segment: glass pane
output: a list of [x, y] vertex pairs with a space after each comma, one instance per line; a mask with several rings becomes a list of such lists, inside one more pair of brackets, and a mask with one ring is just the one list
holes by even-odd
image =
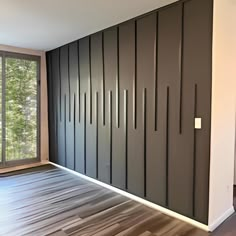
[[2, 161], [2, 57], [0, 57], [0, 164]]
[[37, 62], [33, 61], [13, 58], [6, 58], [6, 129], [6, 161], [34, 158], [38, 157], [37, 156]]

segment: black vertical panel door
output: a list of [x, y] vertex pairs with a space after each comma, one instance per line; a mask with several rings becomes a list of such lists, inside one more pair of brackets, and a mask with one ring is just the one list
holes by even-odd
[[53, 90], [53, 81], [54, 77], [52, 72], [53, 68], [52, 63], [53, 59], [52, 58], [52, 54], [48, 54], [46, 55], [47, 69], [47, 77], [51, 79], [49, 80], [47, 80], [48, 96], [48, 110], [52, 112], [49, 112], [48, 115], [48, 120], [50, 124], [53, 124], [49, 129], [49, 147], [50, 145], [49, 155], [51, 159], [50, 160], [54, 162], [57, 162], [57, 160], [55, 156], [55, 151], [54, 130], [54, 122], [53, 115], [54, 117], [53, 104], [54, 95]]
[[[70, 139], [72, 134], [71, 133], [70, 125], [71, 115], [71, 108], [70, 89], [69, 68], [69, 45], [66, 45], [61, 48], [60, 59], [61, 80], [61, 90], [62, 102], [61, 106], [62, 108], [62, 112], [61, 116], [63, 121], [61, 125], [63, 126], [64, 132], [64, 139], [62, 143], [60, 144], [64, 146], [65, 166], [69, 168], [71, 167], [71, 158], [70, 154], [71, 150]], [[60, 137], [61, 139], [61, 134]]]
[[71, 82], [72, 81], [71, 74], [71, 68], [73, 68], [73, 64], [71, 62], [70, 64], [71, 58], [71, 54], [70, 56], [71, 51], [70, 49], [71, 45], [68, 45], [68, 90], [66, 97], [66, 125], [65, 129], [66, 135], [66, 166], [70, 169], [74, 169], [74, 114], [73, 116], [74, 111], [73, 100], [71, 96], [71, 87], [72, 89]]
[[[209, 180], [210, 131], [211, 91], [211, 60], [212, 54], [211, 50], [212, 46], [212, 13], [213, 5], [212, 1], [198, 0], [194, 0], [188, 1], [184, 4], [184, 31], [183, 64], [183, 77], [184, 81], [191, 80], [191, 102], [194, 103], [194, 117], [198, 117], [202, 118], [202, 130], [194, 130], [193, 137], [193, 158], [194, 162], [193, 177], [193, 186], [192, 190], [193, 202], [192, 216], [199, 221], [203, 222], [207, 222], [208, 218], [208, 202]], [[183, 102], [187, 102], [183, 96]], [[195, 43], [193, 47], [193, 42]]]
[[[115, 183], [119, 186], [124, 189], [129, 189], [129, 175], [134, 167], [129, 155], [128, 155], [130, 147], [134, 146], [134, 141], [132, 137], [133, 136], [129, 136], [133, 130], [134, 106], [133, 100], [134, 94], [135, 68], [135, 21], [130, 21], [126, 23], [119, 26], [119, 71], [120, 93], [120, 129], [123, 135], [120, 140], [120, 148], [117, 152], [118, 146], [114, 147], [114, 160], [113, 164], [114, 168], [113, 173], [117, 175], [117, 177], [114, 176], [114, 185]], [[113, 145], [116, 145], [115, 141]]]
[[76, 41], [77, 47], [76, 49], [77, 53], [77, 60], [78, 78], [77, 91], [77, 95], [75, 98], [75, 104], [76, 104], [74, 108], [75, 110], [75, 159], [75, 170], [79, 172], [79, 173], [85, 173], [84, 166], [84, 125], [82, 117], [81, 117], [84, 113], [84, 109], [82, 95], [80, 91], [81, 91], [81, 82], [80, 69], [81, 65], [80, 60], [81, 62], [80, 49], [80, 41]]
[[117, 33], [116, 28], [112, 28], [105, 31], [102, 36], [102, 46], [103, 74], [104, 86], [103, 97], [105, 97], [105, 101], [101, 101], [104, 110], [105, 108], [102, 127], [100, 123], [100, 129], [98, 130], [99, 134], [98, 149], [99, 153], [98, 158], [98, 178], [104, 182], [112, 184], [112, 153], [113, 155], [112, 147], [112, 137], [113, 125], [115, 121], [115, 93], [117, 62], [116, 48], [117, 46]]
[[63, 166], [67, 166], [66, 149], [66, 127], [67, 119], [66, 119], [68, 115], [67, 112], [68, 104], [65, 104], [70, 100], [65, 98], [69, 96], [68, 95], [68, 46], [63, 46], [65, 47], [60, 48], [60, 54], [59, 59], [60, 59], [59, 63], [60, 77], [60, 84], [61, 86], [60, 91], [61, 89], [60, 96], [60, 121], [58, 124], [59, 127], [58, 132], [58, 149], [59, 149], [58, 153], [60, 161]]
[[85, 174], [85, 160], [84, 155], [85, 147], [84, 149], [85, 143], [84, 135], [85, 125], [84, 119], [85, 117], [85, 108], [84, 104], [85, 104], [84, 98], [84, 94], [81, 94], [77, 96], [76, 101], [78, 105], [76, 107], [75, 112], [76, 116], [75, 123], [75, 164], [75, 170], [79, 172], [80, 173]]
[[125, 141], [125, 131], [124, 108], [124, 89], [121, 89], [120, 68], [121, 61], [120, 58], [120, 49], [122, 46], [122, 30], [120, 26], [114, 27], [113, 40], [114, 42], [112, 46], [113, 48], [113, 55], [110, 55], [116, 59], [113, 62], [113, 71], [112, 75], [114, 79], [113, 82], [113, 92], [112, 96], [113, 106], [113, 112], [112, 133], [111, 131], [112, 137], [112, 147], [111, 145], [112, 150], [111, 155], [112, 153], [112, 183], [113, 185], [122, 189], [125, 189], [126, 179], [126, 164]]
[[[193, 152], [192, 147], [194, 127], [193, 124], [194, 119], [193, 114], [193, 103], [190, 95], [192, 94], [191, 85], [191, 77], [187, 81], [183, 81], [182, 70], [182, 47], [183, 43], [182, 32], [183, 6], [181, 2], [177, 6], [169, 8], [160, 12], [159, 17], [160, 28], [159, 35], [162, 39], [162, 45], [160, 45], [160, 62], [159, 66], [160, 72], [159, 76], [169, 89], [167, 108], [166, 107], [168, 116], [166, 122], [166, 136], [167, 134], [166, 145], [167, 171], [168, 171], [167, 180], [167, 199], [166, 199], [168, 207], [185, 215], [191, 216], [192, 205], [193, 167]], [[181, 97], [186, 101], [186, 105], [181, 101]], [[186, 87], [186, 89], [183, 89], [183, 82]], [[185, 167], [183, 172], [183, 162]], [[164, 46], [165, 50], [162, 49]]]
[[[138, 57], [140, 64], [137, 69], [141, 72], [137, 75], [140, 76], [138, 83], [142, 84], [142, 91], [138, 92], [143, 94], [143, 105], [145, 108], [143, 112], [144, 122], [144, 148], [145, 146], [144, 155], [146, 166], [145, 172], [146, 178], [146, 188], [145, 190], [147, 199], [156, 203], [163, 205], [165, 205], [165, 183], [166, 174], [165, 165], [166, 163], [165, 156], [157, 151], [163, 149], [162, 142], [158, 140], [160, 134], [164, 135], [157, 130], [157, 123], [159, 116], [164, 116], [165, 120], [165, 112], [163, 111], [159, 114], [157, 111], [158, 104], [157, 95], [158, 84], [157, 71], [157, 52], [158, 22], [158, 13], [154, 13], [144, 18], [140, 22], [141, 33], [142, 36], [138, 42], [141, 45], [140, 50], [140, 58]], [[144, 98], [144, 88], [146, 90], [145, 101]], [[163, 101], [165, 106], [165, 99]], [[157, 181], [153, 181], [154, 178]]]
[[77, 43], [75, 42], [68, 45], [68, 84], [69, 90], [68, 97], [69, 101], [68, 102], [68, 113], [66, 128], [66, 139], [67, 163], [67, 167], [71, 169], [75, 169], [75, 136], [74, 132], [75, 124], [74, 120], [75, 118], [75, 97], [77, 92], [78, 72], [78, 60], [77, 47]]
[[86, 132], [86, 172], [88, 176], [92, 177], [96, 177], [96, 119], [95, 115], [96, 107], [96, 103], [95, 98], [96, 98], [94, 82], [96, 81], [96, 74], [92, 73], [92, 48], [94, 48], [94, 46], [92, 46], [91, 36], [87, 38], [88, 42], [88, 59], [87, 63], [89, 67], [88, 74], [84, 75], [88, 78], [89, 82], [86, 97], [87, 106], [86, 106], [88, 117], [87, 115]]
[[[60, 84], [59, 61], [59, 50], [57, 49], [58, 50], [54, 50], [51, 56], [52, 56], [52, 62], [51, 66], [52, 70], [52, 89], [51, 89], [53, 97], [52, 98], [52, 108], [49, 109], [53, 112], [49, 112], [52, 114], [53, 114], [53, 124], [50, 128], [55, 129], [53, 130], [54, 138], [54, 146], [52, 146], [54, 151], [54, 159], [58, 161], [58, 128], [57, 130], [58, 124], [58, 110], [60, 99], [59, 100], [60, 90]], [[52, 148], [49, 149], [52, 150]]]
[[[86, 129], [88, 125], [90, 125], [90, 111], [91, 106], [90, 95], [90, 68], [89, 57], [90, 59], [89, 52], [89, 37], [87, 37], [79, 41], [79, 53], [80, 75], [80, 87], [81, 109], [81, 117], [80, 117], [82, 125], [82, 130], [83, 147], [81, 144], [82, 153], [84, 153], [80, 156], [80, 160], [82, 162], [79, 164], [85, 174], [86, 174], [87, 168], [86, 163], [87, 165], [87, 144], [87, 136]], [[89, 146], [90, 148], [94, 148], [95, 147]]]
[[144, 162], [144, 140], [143, 109], [143, 85], [139, 67], [142, 63], [142, 57], [141, 53], [142, 45], [139, 43], [142, 38], [142, 21], [143, 19], [135, 20], [133, 25], [134, 39], [133, 45], [134, 49], [134, 68], [130, 68], [133, 72], [133, 81], [132, 88], [130, 92], [129, 100], [131, 100], [133, 104], [133, 112], [129, 115], [128, 124], [128, 162], [127, 160], [128, 168], [128, 184], [128, 191], [141, 197], [144, 197], [145, 187], [145, 180], [144, 171], [145, 167]]
[[[209, 170], [210, 146], [211, 74], [212, 22], [213, 0], [183, 0], [145, 15], [99, 32], [51, 51], [47, 53], [50, 160], [54, 162], [129, 192], [206, 224], [208, 217]], [[194, 129], [194, 121], [196, 117], [202, 118], [202, 129], [198, 130]]]
[[92, 97], [92, 124], [90, 124], [87, 128], [87, 144], [88, 142], [87, 149], [87, 175], [94, 178], [98, 178], [97, 177], [98, 146], [98, 140], [97, 136], [98, 132], [98, 111], [97, 113], [98, 105], [98, 93], [100, 94], [101, 90], [102, 72], [102, 37], [101, 32], [100, 34], [96, 34], [91, 36], [90, 39], [90, 48], [89, 46], [90, 54], [90, 72], [92, 88], [91, 87]]

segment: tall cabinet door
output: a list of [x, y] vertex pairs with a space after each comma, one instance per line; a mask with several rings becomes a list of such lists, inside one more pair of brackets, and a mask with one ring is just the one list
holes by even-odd
[[[210, 151], [210, 138], [211, 116], [211, 103], [212, 73], [212, 38], [213, 16], [213, 0], [193, 0], [185, 2], [183, 10], [184, 10], [183, 41], [183, 70], [183, 95], [182, 99], [184, 108], [191, 101], [193, 104], [193, 118], [201, 118], [202, 122], [202, 126], [201, 129], [194, 129], [193, 138], [192, 136], [193, 147], [192, 151], [193, 155], [193, 177], [192, 194], [193, 198], [192, 217], [201, 222], [207, 223], [208, 219], [209, 177]], [[191, 95], [187, 94], [192, 91]], [[190, 96], [188, 100], [186, 96]], [[177, 187], [179, 183], [175, 183]]]

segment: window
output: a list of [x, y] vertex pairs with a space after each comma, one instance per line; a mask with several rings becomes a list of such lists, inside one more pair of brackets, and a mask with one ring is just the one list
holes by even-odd
[[39, 124], [38, 120], [39, 116], [39, 58], [32, 56], [18, 54], [14, 54], [5, 52], [0, 53], [0, 132], [0, 165], [2, 166], [15, 165], [19, 163], [23, 163], [35, 160], [38, 160], [39, 154]]

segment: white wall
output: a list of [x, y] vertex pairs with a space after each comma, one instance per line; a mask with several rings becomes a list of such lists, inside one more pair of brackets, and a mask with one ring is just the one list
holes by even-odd
[[41, 113], [40, 118], [41, 126], [41, 130], [40, 137], [41, 135], [40, 144], [41, 161], [45, 161], [48, 160], [49, 155], [48, 146], [48, 123], [47, 96], [47, 89], [46, 68], [46, 63], [45, 52], [43, 51], [34, 50], [15, 47], [0, 44], [0, 51], [5, 51], [19, 53], [27, 54], [32, 55], [36, 55], [41, 57], [41, 66], [40, 70], [41, 78], [41, 89], [40, 93], [41, 99]]
[[236, 0], [214, 0], [214, 12], [213, 35], [213, 51], [212, 104], [211, 144], [210, 177], [209, 215], [209, 227], [213, 229], [233, 212], [233, 192], [234, 174], [235, 140], [235, 133], [236, 83]]
[[[236, 185], [236, 118], [235, 119], [235, 153], [234, 157], [235, 155], [234, 160], [234, 185]], [[236, 117], [236, 113], [235, 112], [235, 117]]]

